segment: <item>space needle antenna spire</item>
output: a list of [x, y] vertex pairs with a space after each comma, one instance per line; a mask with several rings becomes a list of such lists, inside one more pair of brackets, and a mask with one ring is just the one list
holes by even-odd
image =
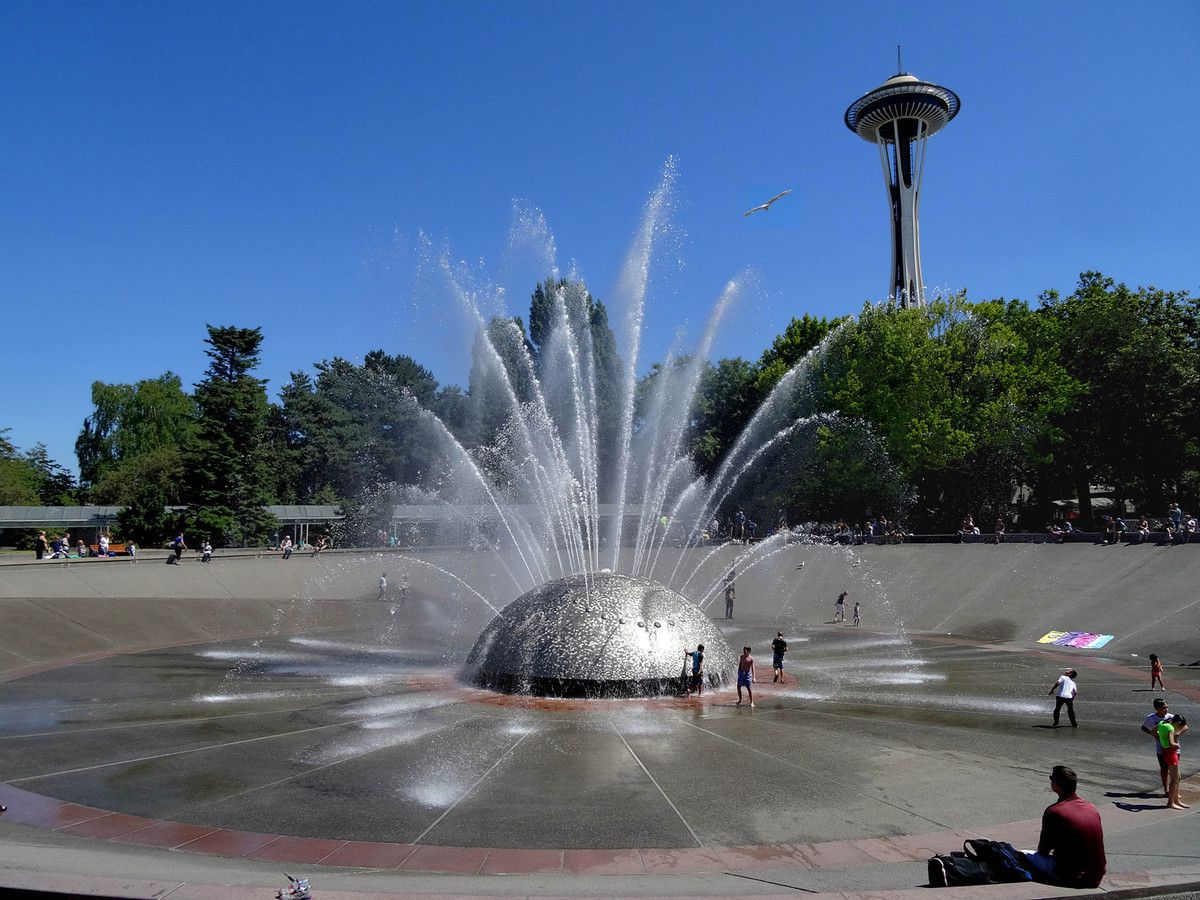
[[897, 44], [898, 73], [854, 102], [846, 111], [844, 121], [849, 129], [878, 148], [889, 202], [892, 245], [892, 271], [889, 297], [901, 307], [924, 305], [925, 299], [921, 268], [918, 211], [927, 139], [945, 127], [959, 112], [960, 100], [952, 90], [920, 79], [902, 70], [901, 45]]

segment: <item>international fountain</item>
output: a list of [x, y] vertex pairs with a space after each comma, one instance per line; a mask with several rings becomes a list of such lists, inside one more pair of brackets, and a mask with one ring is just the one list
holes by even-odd
[[[742, 478], [769, 449], [804, 427], [831, 421], [829, 416], [804, 415], [797, 400], [819, 348], [787, 372], [732, 447], [712, 479], [697, 475], [684, 442], [690, 413], [709, 353], [725, 317], [742, 290], [741, 279], [730, 280], [718, 297], [699, 340], [689, 354], [672, 350], [639, 407], [637, 396], [647, 292], [656, 237], [664, 232], [674, 184], [674, 165], [670, 162], [649, 201], [616, 288], [625, 357], [612, 466], [602, 466], [599, 372], [590, 329], [591, 299], [581, 279], [561, 279], [553, 258], [553, 241], [535, 213], [533, 232], [542, 236], [553, 309], [549, 332], [541, 336], [537, 362], [517, 322], [484, 314], [498, 299], [472, 287], [446, 254], [431, 255], [431, 268], [439, 272], [473, 325], [475, 352], [472, 386], [499, 400], [498, 440], [484, 451], [468, 451], [432, 413], [420, 412], [427, 436], [444, 450], [447, 461], [436, 498], [448, 521], [470, 530], [484, 517], [493, 524], [497, 548], [515, 553], [516, 565], [506, 573], [519, 598], [500, 609], [489, 599], [496, 615], [470, 651], [463, 674], [469, 681], [495, 690], [557, 696], [606, 697], [674, 693], [681, 683], [682, 653], [704, 645], [706, 679], [713, 688], [730, 681], [738, 655], [702, 607], [720, 588], [700, 576], [720, 543], [705, 530]], [[788, 535], [782, 531], [741, 551], [732, 568], [745, 573], [785, 547]], [[711, 549], [690, 562], [678, 549], [703, 544]]]

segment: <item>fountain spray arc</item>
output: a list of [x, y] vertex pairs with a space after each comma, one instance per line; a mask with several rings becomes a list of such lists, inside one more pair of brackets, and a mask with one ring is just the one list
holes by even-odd
[[[684, 652], [704, 643], [708, 680], [719, 684], [736, 670], [736, 654], [702, 609], [715, 589], [701, 572], [706, 554], [686, 565], [683, 549], [701, 544], [702, 529], [765, 450], [816, 419], [797, 415], [796, 399], [814, 356], [807, 357], [778, 383], [711, 481], [697, 474], [684, 447], [689, 413], [722, 321], [742, 291], [743, 278], [733, 279], [721, 289], [698, 344], [688, 353], [675, 345], [642, 398], [637, 380], [647, 297], [657, 240], [666, 232], [676, 174], [671, 160], [647, 204], [616, 289], [624, 357], [610, 485], [602, 484], [601, 408], [599, 375], [590, 322], [595, 309], [581, 278], [559, 279], [557, 266], [550, 262], [552, 323], [535, 348], [512, 319], [490, 318], [482, 311], [499, 307], [503, 298], [495, 288], [477, 286], [443, 254], [435, 265], [474, 325], [476, 346], [471, 388], [487, 391], [498, 425], [484, 449], [468, 452], [445, 427], [433, 429], [449, 467], [438, 494], [449, 516], [458, 515], [467, 529], [491, 522], [490, 545], [515, 550], [519, 564], [507, 573], [522, 592], [482, 633], [468, 659], [467, 676], [477, 683], [504, 691], [593, 696], [672, 692], [680, 683]], [[779, 549], [776, 541], [744, 548], [744, 565]], [[689, 599], [683, 592], [693, 583], [705, 593]], [[553, 256], [553, 238], [545, 235], [546, 256]]]

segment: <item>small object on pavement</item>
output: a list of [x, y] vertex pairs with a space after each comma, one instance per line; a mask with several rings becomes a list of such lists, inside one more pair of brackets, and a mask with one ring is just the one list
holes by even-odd
[[275, 893], [276, 900], [311, 900], [312, 896], [308, 878], [298, 878], [285, 874], [289, 881], [288, 885]]

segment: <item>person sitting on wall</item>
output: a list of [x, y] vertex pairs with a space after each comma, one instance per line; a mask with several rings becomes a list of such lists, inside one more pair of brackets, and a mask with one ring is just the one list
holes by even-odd
[[1146, 517], [1142, 516], [1139, 520], [1137, 528], [1138, 528], [1138, 536], [1137, 543], [1142, 543], [1150, 536], [1150, 526]]
[[1070, 519], [1065, 519], [1060, 523], [1056, 523], [1051, 529], [1051, 534], [1059, 536], [1059, 543], [1065, 543], [1067, 539], [1075, 533], [1074, 527]]
[[1115, 517], [1110, 514], [1106, 514], [1103, 518], [1103, 528], [1104, 538], [1102, 545], [1117, 544], [1119, 540], [1117, 526]]
[[976, 536], [979, 532], [975, 525], [971, 514], [967, 514], [963, 519], [958, 532], [958, 540], [961, 544], [966, 538]]

